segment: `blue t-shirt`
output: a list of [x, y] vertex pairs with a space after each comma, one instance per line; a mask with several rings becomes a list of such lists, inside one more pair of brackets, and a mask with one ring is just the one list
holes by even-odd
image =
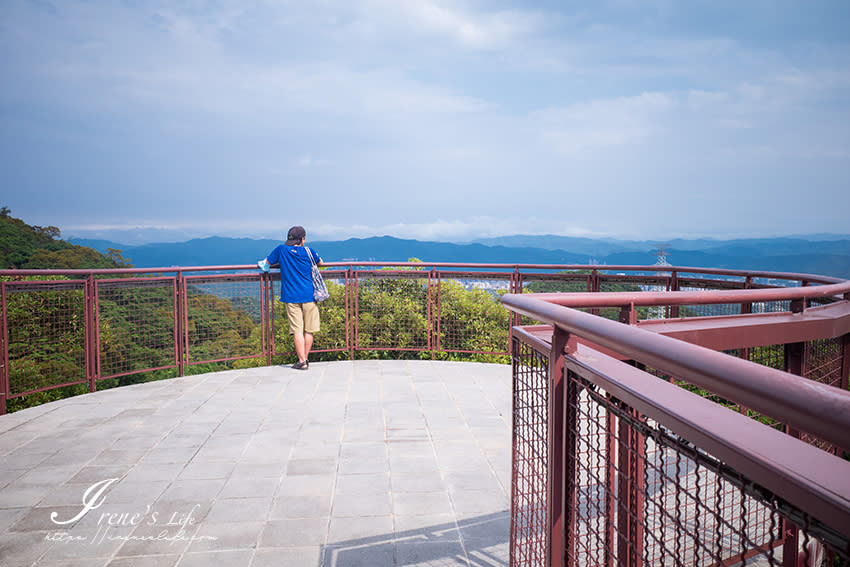
[[[280, 264], [281, 278], [281, 290], [280, 301], [288, 303], [308, 303], [314, 301], [313, 292], [314, 292], [311, 271], [311, 261], [305, 246], [289, 246], [282, 244], [274, 249], [266, 258], [269, 264]], [[321, 262], [320, 256], [313, 250], [309, 249], [316, 264]]]

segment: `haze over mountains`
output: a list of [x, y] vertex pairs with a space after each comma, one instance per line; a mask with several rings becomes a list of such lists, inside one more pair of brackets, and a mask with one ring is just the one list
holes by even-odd
[[[406, 261], [413, 256], [427, 262], [635, 265], [646, 266], [655, 264], [660, 246], [664, 249], [668, 263], [677, 266], [705, 267], [807, 273], [850, 278], [850, 236], [824, 235], [778, 238], [738, 239], [733, 240], [681, 239], [666, 241], [640, 241], [567, 237], [547, 235], [519, 235], [476, 240], [470, 243], [452, 243], [409, 240], [387, 236], [348, 239], [343, 241], [309, 241], [326, 261]], [[172, 243], [157, 243], [129, 246], [105, 240], [72, 238], [71, 242], [104, 251], [108, 248], [120, 249], [135, 267], [203, 266], [253, 264], [279, 244], [279, 240], [242, 238], [210, 237]]]

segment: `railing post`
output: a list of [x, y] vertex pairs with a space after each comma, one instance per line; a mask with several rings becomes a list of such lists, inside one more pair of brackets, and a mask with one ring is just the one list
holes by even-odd
[[[600, 277], [599, 273], [597, 269], [593, 269], [591, 273], [590, 282], [590, 293], [596, 293], [600, 292], [601, 288]], [[594, 315], [599, 315], [600, 311], [599, 308], [594, 307], [588, 311]]]
[[[617, 498], [617, 528], [618, 538], [617, 553], [618, 557], [617, 564], [629, 567], [641, 567], [644, 523], [643, 512], [643, 475], [645, 457], [643, 436], [624, 419], [619, 419], [619, 436]], [[639, 416], [636, 410], [628, 408], [629, 414], [635, 419]]]
[[8, 325], [7, 306], [6, 283], [0, 281], [0, 301], [2, 301], [2, 328], [0, 328], [0, 343], [3, 347], [0, 351], [0, 415], [5, 415], [7, 411], [7, 401], [10, 390], [9, 361], [8, 338], [9, 340]]
[[86, 376], [88, 380], [90, 392], [95, 392], [99, 370], [99, 320], [97, 312], [98, 307], [97, 294], [97, 286], [92, 274], [88, 275], [84, 288], [84, 348], [86, 355]]
[[563, 452], [564, 458], [563, 496], [564, 524], [564, 548], [565, 566], [568, 562], [571, 567], [578, 567], [577, 560], [577, 543], [578, 532], [577, 519], [579, 515], [577, 509], [577, 460], [579, 456], [577, 451], [579, 430], [578, 420], [579, 390], [579, 385], [575, 377], [566, 372], [563, 378], [565, 382], [566, 393], [563, 407], [565, 435]]
[[566, 408], [564, 369], [564, 352], [570, 335], [556, 326], [553, 331], [549, 361], [549, 392], [548, 425], [549, 436], [548, 445], [549, 457], [548, 508], [549, 556], [547, 560], [548, 567], [564, 567], [566, 556], [566, 534], [573, 532], [573, 526], [565, 526], [565, 489], [573, 490], [573, 479], [567, 479], [565, 464], [568, 457], [565, 453], [565, 412], [570, 408]]
[[[741, 314], [752, 314], [752, 302], [741, 303], [740, 310]], [[745, 280], [744, 289], [751, 289], [752, 287], [753, 280], [752, 276], [748, 275]]]
[[186, 349], [188, 342], [188, 333], [186, 295], [185, 281], [182, 271], [178, 271], [176, 277], [175, 296], [175, 327], [177, 335], [177, 354], [178, 376], [185, 376]]
[[[799, 543], [800, 537], [798, 528], [784, 517], [782, 521], [783, 551], [783, 567], [800, 567], [799, 554]], [[799, 342], [785, 345], [785, 371], [804, 378], [807, 366], [806, 362], [807, 352], [806, 343]], [[791, 311], [797, 313], [803, 310], [805, 303], [801, 300], [791, 300]], [[786, 433], [800, 439], [800, 432], [786, 426]]]
[[842, 345], [843, 357], [841, 371], [841, 375], [840, 388], [845, 391], [850, 389], [850, 334], [847, 334], [842, 337]]
[[633, 301], [628, 305], [621, 306], [619, 314], [619, 322], [626, 324], [633, 325], [637, 324], [637, 315], [635, 307]]
[[[604, 538], [605, 544], [605, 567], [612, 567], [615, 562], [615, 544], [617, 540], [616, 521], [616, 510], [617, 504], [614, 496], [616, 487], [618, 482], [617, 477], [617, 417], [614, 412], [606, 409], [605, 422], [605, 435], [606, 441], [605, 464], [605, 534]], [[607, 399], [611, 400], [612, 395], [606, 394]]]
[[[441, 333], [442, 301], [441, 293], [442, 275], [433, 267], [428, 279], [428, 292], [426, 308], [427, 318], [430, 327], [428, 335], [429, 339], [428, 349], [430, 350], [432, 361], [435, 357], [435, 352], [442, 349]], [[432, 301], [431, 296], [432, 288], [431, 280], [436, 278], [436, 310], [432, 309]]]
[[[518, 268], [516, 268], [516, 288], [513, 293], [522, 293], [523, 285], [523, 277]], [[522, 316], [518, 313], [513, 313], [514, 321], [513, 325], [522, 325]]]
[[272, 357], [277, 355], [276, 332], [276, 324], [277, 324], [275, 307], [277, 299], [274, 293], [274, 277], [270, 271], [267, 275], [269, 302], [269, 322], [270, 356]]
[[[670, 282], [670, 287], [669, 291], [679, 291], [678, 271], [671, 271]], [[679, 318], [679, 305], [674, 305], [669, 307], [669, 318], [675, 319]]]
[[[518, 267], [515, 267], [514, 272], [512, 275], [511, 281], [509, 289], [509, 293], [514, 294], [521, 294], [523, 286], [522, 281], [522, 276]], [[515, 326], [521, 325], [521, 316], [513, 311], [510, 311], [509, 322], [509, 329]], [[511, 347], [512, 349], [513, 344], [510, 340]]]
[[354, 280], [353, 275], [353, 267], [349, 266], [346, 271], [345, 280], [345, 295], [344, 308], [345, 322], [346, 344], [349, 350], [349, 356], [350, 360], [354, 360], [354, 340], [351, 332], [353, 303], [353, 295], [350, 290]]
[[352, 327], [353, 325], [353, 350], [357, 350], [359, 346], [359, 323], [358, 325], [359, 317], [359, 275], [357, 271], [354, 271], [353, 276], [353, 284], [354, 294], [352, 300], [352, 308], [351, 312], [353, 316]]
[[267, 362], [267, 366], [271, 366], [272, 362], [272, 346], [274, 339], [272, 331], [271, 318], [273, 295], [273, 287], [271, 284], [271, 277], [269, 272], [260, 272], [262, 295], [262, 333], [263, 347]]
[[[740, 305], [740, 310], [741, 314], [752, 314], [753, 302], [745, 302]], [[738, 351], [737, 356], [748, 361], [750, 357], [750, 347], [739, 348]], [[744, 289], [752, 289], [753, 282], [753, 278], [750, 274], [745, 277]], [[746, 415], [747, 413], [747, 408], [742, 405], [739, 405], [739, 412]]]

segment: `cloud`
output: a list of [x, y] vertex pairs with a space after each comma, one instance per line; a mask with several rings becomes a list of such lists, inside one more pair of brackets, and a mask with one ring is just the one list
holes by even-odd
[[502, 236], [510, 234], [555, 234], [565, 236], [588, 236], [594, 234], [591, 230], [577, 226], [565, 228], [564, 223], [554, 223], [534, 217], [495, 218], [491, 217], [470, 217], [470, 218], [447, 220], [442, 219], [429, 222], [414, 223], [368, 224], [341, 225], [333, 224], [318, 224], [310, 229], [315, 239], [330, 240], [330, 239], [361, 238], [378, 235], [387, 235], [399, 238], [433, 241], [466, 241], [478, 238]]
[[[569, 6], [474, 0], [353, 0], [349, 2], [283, 2], [120, 3], [97, 1], [56, 3], [52, 12], [18, 0], [1, 7], [0, 62], [5, 78], [0, 94], [0, 160], [11, 191], [8, 206], [46, 216], [28, 218], [43, 225], [97, 221], [98, 214], [179, 224], [186, 203], [211, 225], [253, 227], [257, 201], [282, 211], [286, 194], [328, 196], [316, 218], [343, 233], [353, 217], [368, 231], [398, 231], [403, 235], [464, 237], [472, 231], [511, 231], [516, 209], [560, 202], [582, 211], [567, 221], [560, 207], [548, 206], [537, 222], [554, 230], [571, 223], [596, 232], [662, 211], [665, 224], [683, 216], [689, 204], [683, 190], [712, 194], [717, 210], [745, 191], [755, 202], [788, 197], [796, 186], [838, 210], [848, 201], [846, 156], [850, 153], [850, 49], [844, 33], [840, 41], [820, 39], [814, 24], [803, 43], [761, 33], [770, 23], [741, 7], [732, 25], [724, 6], [610, 2]], [[50, 208], [67, 195], [69, 203]], [[695, 21], [694, 12], [712, 17]]]
[[[459, 50], [470, 53], [504, 51], [539, 33], [546, 23], [545, 15], [535, 10], [521, 9], [493, 9], [489, 3], [461, 0], [407, 0], [400, 2], [393, 0], [355, 0], [342, 4], [324, 5], [313, 3], [298, 18], [322, 25], [325, 41], [347, 43], [352, 54], [368, 51], [383, 58], [393, 58], [395, 54], [415, 54], [416, 58], [452, 52], [457, 57]], [[289, 6], [288, 11], [298, 11], [298, 6]]]
[[423, 29], [439, 36], [445, 36], [460, 45], [472, 48], [489, 50], [505, 48], [534, 32], [540, 25], [542, 21], [537, 14], [517, 10], [495, 11], [475, 11], [464, 7], [464, 3], [452, 2], [439, 2], [431, 0], [412, 0], [414, 1], [399, 3], [405, 13], [403, 20], [419, 26]]
[[[385, 235], [397, 238], [447, 242], [462, 242], [480, 238], [503, 236], [507, 234], [551, 234], [565, 236], [593, 236], [599, 234], [580, 226], [566, 227], [561, 223], [552, 223], [537, 217], [496, 218], [483, 216], [458, 219], [439, 219], [429, 222], [411, 223], [399, 222], [383, 224], [340, 224], [304, 221], [310, 240], [339, 240]], [[88, 224], [74, 224], [61, 227], [68, 238], [98, 238], [111, 239], [124, 244], [135, 244], [147, 242], [172, 242], [216, 235], [239, 237], [268, 238], [276, 239], [281, 237], [281, 229], [279, 221], [256, 220], [249, 229], [227, 225], [200, 219], [192, 222], [164, 223], [145, 221], [131, 225], [110, 223]]]
[[558, 108], [550, 108], [533, 113], [533, 117], [539, 126], [545, 143], [551, 146], [559, 153], [573, 155], [593, 150], [638, 144], [644, 142], [655, 133], [661, 130], [664, 115], [676, 102], [668, 93], [650, 92], [631, 97], [621, 97], [613, 99], [599, 99]]

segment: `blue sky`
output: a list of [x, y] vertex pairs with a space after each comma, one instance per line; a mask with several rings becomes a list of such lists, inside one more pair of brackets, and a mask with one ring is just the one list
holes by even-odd
[[546, 2], [408, 0], [155, 2], [6, 0], [0, 6], [0, 137], [1, 203], [31, 224], [59, 226], [65, 236], [124, 236], [124, 241], [212, 235], [280, 237], [289, 225], [303, 224], [313, 240], [387, 234], [403, 237], [460, 241], [483, 236], [540, 233], [649, 239], [704, 236], [722, 238], [850, 231], [850, 1], [654, 1]]

